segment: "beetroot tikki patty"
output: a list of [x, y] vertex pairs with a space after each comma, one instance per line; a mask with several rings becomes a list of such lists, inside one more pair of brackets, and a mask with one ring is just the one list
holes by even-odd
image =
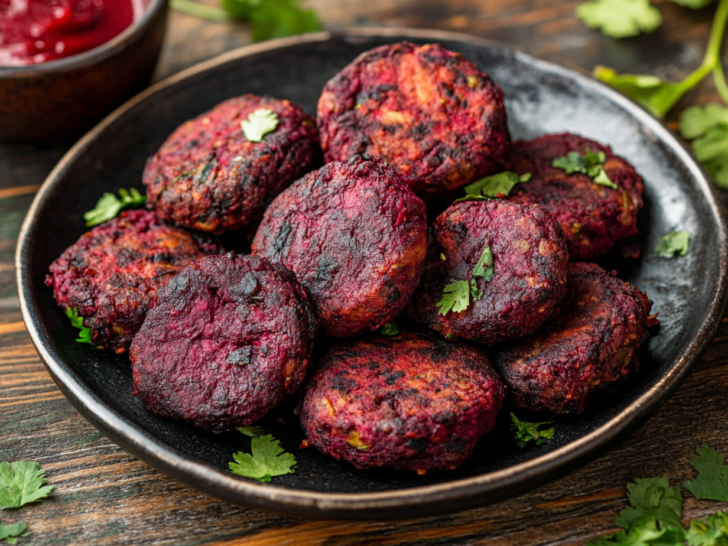
[[426, 255], [427, 243], [425, 205], [381, 159], [356, 156], [345, 163], [331, 163], [299, 180], [277, 197], [267, 211], [252, 244], [253, 253], [280, 262], [295, 273], [297, 278], [310, 292], [323, 331], [331, 336], [346, 337], [377, 329], [401, 312], [418, 284]]
[[594, 264], [576, 263], [569, 266], [569, 290], [559, 314], [543, 330], [507, 346], [496, 354], [495, 363], [518, 407], [561, 413], [583, 411], [588, 403], [599, 394], [616, 390], [638, 366], [639, 351], [647, 335], [647, 327], [656, 322], [650, 315], [651, 301], [635, 287], [612, 276]]
[[447, 338], [465, 338], [488, 344], [522, 336], [537, 330], [554, 313], [566, 292], [568, 254], [561, 228], [545, 209], [536, 205], [523, 205], [499, 200], [458, 202], [440, 215], [432, 226], [432, 238], [423, 280], [407, 311], [409, 318], [423, 326], [428, 326]]
[[379, 47], [360, 56], [327, 83], [318, 102], [318, 123], [326, 161], [344, 161], [354, 154], [362, 153], [383, 156], [395, 170], [401, 179], [412, 187], [418, 195], [430, 201], [438, 195], [458, 188], [494, 171], [506, 150], [509, 141], [503, 92], [490, 78], [464, 57], [437, 44], [418, 46], [404, 42]]
[[401, 334], [393, 338], [375, 336], [329, 348], [321, 358], [313, 375], [306, 383], [301, 411], [301, 422], [310, 443], [323, 453], [349, 461], [359, 468], [386, 467], [415, 470], [421, 473], [428, 469], [452, 470], [470, 456], [478, 439], [492, 429], [503, 398], [503, 387], [484, 353], [474, 347], [437, 340], [413, 334]]
[[[299, 106], [289, 101], [251, 95], [244, 95], [221, 103], [210, 111], [181, 125], [148, 161], [143, 176], [149, 201], [162, 217], [188, 227], [214, 233], [237, 229], [258, 220], [272, 199], [295, 180], [319, 165], [321, 155], [315, 123]], [[241, 123], [252, 123], [254, 127], [265, 129], [250, 141], [243, 131]]]
[[130, 353], [136, 394], [150, 410], [161, 415], [190, 422], [196, 426], [219, 432], [238, 426], [252, 424], [280, 402], [288, 394], [296, 390], [304, 378], [309, 361], [316, 329], [316, 323], [307, 297], [292, 273], [280, 265], [258, 257], [229, 255], [201, 259], [187, 267], [159, 292], [158, 300], [133, 342]]
[[204, 256], [224, 252], [220, 245], [208, 237], [171, 226], [160, 220], [152, 211], [136, 210], [122, 213], [120, 217], [107, 222], [86, 233], [51, 265], [45, 284], [53, 287], [54, 297], [61, 308], [77, 308], [78, 315], [84, 319], [84, 325], [91, 329], [91, 340], [94, 345], [122, 353], [130, 346], [133, 337], [139, 329], [159, 289], [187, 265]]
[[[531, 179], [526, 183], [517, 185], [511, 193], [509, 199], [521, 203], [535, 203], [543, 205], [561, 225], [567, 240], [571, 261], [584, 261], [594, 259], [608, 252], [616, 242], [637, 233], [636, 221], [638, 213], [643, 205], [644, 184], [641, 178], [627, 161], [613, 154], [608, 146], [572, 134], [545, 135], [534, 140], [515, 142], [507, 161], [509, 168], [519, 174], [531, 173]], [[569, 158], [569, 154], [574, 152], [585, 157], [587, 153], [603, 154], [602, 168], [608, 179], [617, 188], [597, 183], [600, 179], [583, 172], [566, 173], [569, 168], [553, 167], [554, 161], [560, 158]]]

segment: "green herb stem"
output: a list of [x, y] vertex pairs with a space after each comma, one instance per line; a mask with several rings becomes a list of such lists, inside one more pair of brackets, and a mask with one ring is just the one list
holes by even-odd
[[185, 14], [205, 19], [216, 22], [230, 22], [230, 19], [224, 10], [189, 0], [169, 0], [170, 7]]
[[711, 33], [704, 60], [702, 64], [711, 70], [716, 66], [720, 64], [720, 53], [726, 26], [728, 22], [728, 0], [721, 0], [715, 13], [712, 25]]
[[709, 40], [703, 61], [699, 67], [678, 84], [678, 88], [681, 96], [688, 91], [696, 87], [708, 74], [713, 73], [717, 89], [723, 100], [728, 102], [728, 86], [725, 81], [720, 57], [726, 26], [728, 22], [728, 0], [721, 0], [714, 16]]
[[721, 98], [724, 102], [728, 103], [728, 84], [725, 78], [723, 68], [720, 62], [713, 68], [713, 75], [716, 88]]

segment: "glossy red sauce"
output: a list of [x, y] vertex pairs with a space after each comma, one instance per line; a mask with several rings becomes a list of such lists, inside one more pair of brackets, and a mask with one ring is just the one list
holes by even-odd
[[141, 12], [141, 0], [0, 0], [0, 66], [36, 64], [71, 56], [94, 48], [110, 40], [132, 24]]

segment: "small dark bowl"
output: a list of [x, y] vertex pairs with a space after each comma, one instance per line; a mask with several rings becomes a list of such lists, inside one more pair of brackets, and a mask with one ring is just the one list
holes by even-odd
[[98, 47], [80, 54], [50, 62], [26, 66], [0, 66], [0, 141], [30, 141], [47, 140], [81, 133], [92, 126], [108, 113], [144, 87], [150, 79], [160, 53], [166, 26], [167, 0], [146, 0], [143, 15], [120, 34]]

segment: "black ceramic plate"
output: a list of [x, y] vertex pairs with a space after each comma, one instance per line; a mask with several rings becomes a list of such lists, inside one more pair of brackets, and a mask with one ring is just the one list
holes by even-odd
[[[88, 420], [120, 446], [161, 471], [226, 500], [308, 517], [399, 518], [459, 510], [529, 489], [568, 470], [604, 449], [613, 438], [653, 412], [677, 387], [704, 350], [719, 323], [726, 292], [726, 225], [708, 180], [688, 152], [668, 130], [633, 103], [587, 77], [472, 37], [433, 31], [365, 29], [338, 36], [324, 33], [248, 47], [219, 57], [154, 86], [116, 111], [83, 139], [59, 163], [40, 190], [22, 228], [17, 255], [17, 275], [23, 315], [38, 352], [63, 393]], [[50, 263], [85, 231], [82, 216], [104, 192], [140, 185], [144, 162], [179, 124], [230, 97], [245, 93], [268, 94], [298, 102], [313, 114], [323, 84], [359, 54], [371, 48], [405, 39], [420, 43], [437, 41], [471, 59], [505, 89], [510, 126], [514, 139], [568, 130], [607, 143], [634, 164], [646, 181], [645, 207], [640, 219], [642, 258], [631, 262], [612, 258], [609, 267], [618, 269], [620, 275], [648, 292], [663, 323], [645, 351], [640, 370], [613, 398], [575, 418], [558, 418], [555, 438], [543, 445], [520, 449], [512, 441], [507, 410], [502, 413], [494, 431], [482, 440], [473, 456], [458, 471], [426, 474], [359, 469], [300, 446], [303, 435], [290, 408], [282, 408], [261, 423], [299, 460], [295, 473], [264, 484], [234, 476], [226, 470], [233, 452], [249, 448], [249, 440], [236, 432], [215, 435], [151, 415], [132, 395], [132, 378], [127, 358], [74, 342], [75, 332], [43, 282]], [[651, 254], [657, 238], [673, 227], [693, 233], [688, 256], [668, 261]]]

